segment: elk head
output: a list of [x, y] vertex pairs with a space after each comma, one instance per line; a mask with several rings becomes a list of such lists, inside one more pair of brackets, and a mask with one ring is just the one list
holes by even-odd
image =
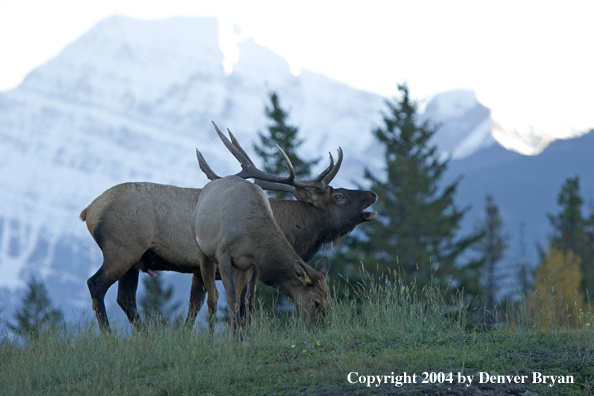
[[325, 255], [318, 263], [314, 272], [309, 266], [305, 265], [301, 262], [295, 262], [295, 273], [300, 284], [291, 285], [291, 290], [286, 294], [291, 296], [289, 299], [301, 312], [307, 327], [309, 328], [322, 320], [328, 307], [329, 299], [329, 289], [325, 281], [325, 277], [328, 273], [330, 264], [328, 259]]

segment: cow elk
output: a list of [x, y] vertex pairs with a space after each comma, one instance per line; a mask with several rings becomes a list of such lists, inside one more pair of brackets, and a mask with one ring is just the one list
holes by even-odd
[[245, 326], [249, 325], [257, 278], [260, 272], [273, 273], [272, 284], [292, 302], [297, 304], [305, 313], [307, 325], [311, 325], [328, 305], [328, 287], [324, 280], [329, 268], [327, 258], [323, 259], [315, 270], [310, 267], [300, 258], [286, 239], [275, 222], [270, 204], [262, 188], [236, 176], [228, 176], [210, 182], [203, 189], [192, 217], [192, 227], [198, 247], [201, 274], [208, 296], [207, 302], [211, 329], [213, 331], [218, 297], [215, 281], [217, 263], [221, 279], [225, 288], [231, 320], [231, 340], [233, 341], [240, 319], [239, 299], [245, 286]]

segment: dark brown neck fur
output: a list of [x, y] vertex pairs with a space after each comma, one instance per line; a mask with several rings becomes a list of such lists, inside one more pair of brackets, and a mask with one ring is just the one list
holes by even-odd
[[311, 204], [299, 201], [270, 199], [270, 203], [274, 214], [275, 220], [289, 242], [294, 248], [296, 252], [303, 260], [307, 262], [311, 260], [324, 244], [332, 243], [341, 236], [340, 231], [334, 228], [329, 215]]

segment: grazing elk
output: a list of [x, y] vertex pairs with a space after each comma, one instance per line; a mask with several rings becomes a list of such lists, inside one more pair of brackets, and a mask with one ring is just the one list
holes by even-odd
[[[154, 271], [166, 270], [193, 274], [188, 316], [186, 325], [191, 327], [207, 293], [199, 269], [200, 265], [196, 252], [196, 243], [192, 236], [190, 219], [201, 193], [200, 189], [177, 187], [152, 183], [124, 183], [110, 188], [94, 200], [80, 215], [103, 254], [104, 259], [101, 267], [87, 282], [98, 322], [101, 329], [110, 329], [104, 305], [104, 296], [110, 286], [118, 280], [117, 301], [132, 324], [140, 324], [136, 303], [136, 293], [140, 271], [155, 275]], [[343, 151], [339, 151], [339, 158], [316, 178], [317, 188], [283, 186], [284, 191], [291, 191], [298, 200], [269, 200], [277, 224], [298, 255], [305, 261], [310, 261], [323, 245], [331, 244], [354, 229], [358, 224], [374, 219], [375, 213], [364, 210], [377, 201], [377, 195], [369, 191], [334, 189], [328, 185], [340, 169]], [[263, 271], [259, 275], [262, 283], [271, 284], [274, 273], [268, 274]], [[232, 145], [245, 154], [232, 135]], [[264, 185], [265, 189], [279, 187]], [[217, 129], [218, 136], [225, 136]]]
[[328, 304], [328, 287], [324, 281], [329, 268], [329, 261], [324, 257], [313, 270], [297, 255], [274, 220], [270, 203], [261, 187], [243, 180], [253, 178], [269, 187], [282, 186], [323, 189], [316, 180], [307, 182], [295, 180], [295, 171], [287, 155], [279, 148], [289, 168], [290, 176], [285, 178], [268, 174], [257, 169], [238, 144], [234, 145], [214, 126], [227, 147], [240, 162], [243, 170], [236, 175], [220, 178], [210, 168], [198, 150], [197, 155], [200, 167], [211, 181], [203, 189], [192, 217], [192, 231], [197, 243], [202, 278], [207, 291], [210, 327], [213, 331], [218, 297], [215, 282], [217, 264], [226, 292], [231, 319], [232, 341], [241, 318], [238, 300], [246, 290], [241, 302], [245, 305], [245, 326], [249, 325], [258, 276], [261, 271], [277, 275], [268, 279], [269, 283], [299, 307], [304, 314], [308, 328], [317, 319]]
[[249, 325], [258, 273], [265, 272], [273, 285], [304, 312], [307, 324], [311, 325], [327, 306], [329, 290], [324, 280], [329, 268], [327, 257], [323, 259], [314, 270], [300, 258], [286, 239], [274, 220], [272, 210], [267, 197], [262, 188], [237, 176], [228, 176], [211, 182], [202, 189], [195, 211], [192, 216], [192, 229], [197, 243], [201, 274], [208, 296], [207, 302], [209, 313], [210, 328], [214, 331], [214, 321], [217, 308], [218, 293], [215, 285], [216, 269], [217, 263], [221, 279], [225, 288], [231, 320], [231, 340], [233, 341], [240, 318], [238, 303], [245, 286], [245, 326]]

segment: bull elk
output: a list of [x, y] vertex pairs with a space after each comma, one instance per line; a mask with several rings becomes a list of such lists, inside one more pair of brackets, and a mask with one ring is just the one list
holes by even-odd
[[[89, 231], [103, 253], [103, 263], [99, 270], [87, 281], [99, 327], [108, 330], [109, 324], [104, 303], [104, 296], [113, 283], [118, 282], [117, 301], [131, 323], [135, 325], [140, 323], [136, 305], [136, 294], [140, 270], [154, 276], [156, 271], [166, 270], [193, 274], [188, 313], [186, 325], [191, 326], [204, 301], [206, 292], [200, 271], [200, 264], [196, 252], [196, 243], [191, 232], [191, 218], [202, 189], [176, 187], [152, 183], [123, 183], [108, 189], [81, 212], [80, 217], [86, 224]], [[319, 188], [283, 186], [284, 191], [291, 191], [297, 200], [269, 200], [276, 223], [297, 254], [307, 263], [325, 245], [329, 245], [350, 232], [358, 225], [375, 218], [375, 212], [366, 211], [377, 199], [377, 195], [370, 191], [335, 189], [328, 185], [337, 173], [342, 161], [342, 151], [338, 151], [340, 157], [317, 177]], [[259, 275], [261, 281], [269, 286], [276, 274], [263, 271]], [[241, 146], [232, 135], [232, 145], [242, 152]], [[262, 183], [265, 189], [277, 189], [277, 185], [270, 186]]]

